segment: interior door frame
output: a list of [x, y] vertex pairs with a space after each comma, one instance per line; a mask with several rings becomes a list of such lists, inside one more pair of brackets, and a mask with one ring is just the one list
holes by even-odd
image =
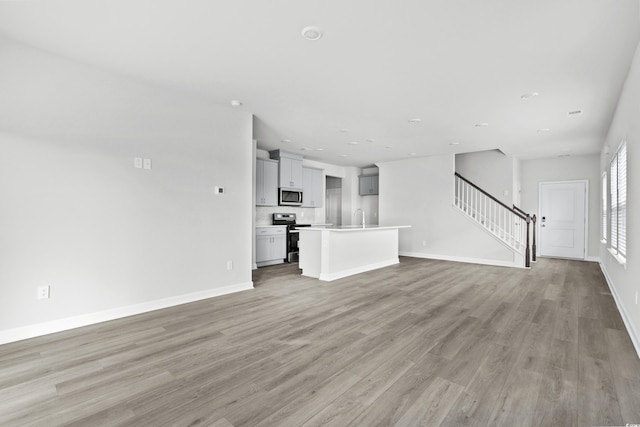
[[538, 243], [536, 249], [536, 256], [541, 256], [540, 253], [542, 245], [541, 222], [542, 215], [541, 214], [541, 189], [543, 184], [560, 184], [583, 183], [585, 184], [585, 201], [584, 212], [585, 216], [584, 227], [584, 254], [582, 260], [588, 260], [589, 244], [589, 214], [589, 180], [585, 179], [579, 180], [548, 181], [540, 181], [538, 188], [538, 203], [536, 227], [536, 235], [538, 239]]

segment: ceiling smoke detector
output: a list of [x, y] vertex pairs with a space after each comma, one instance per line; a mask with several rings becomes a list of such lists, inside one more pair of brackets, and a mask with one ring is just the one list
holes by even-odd
[[318, 27], [314, 26], [308, 26], [304, 28], [303, 28], [301, 32], [301, 34], [304, 38], [308, 40], [313, 41], [319, 40], [322, 36], [323, 34], [322, 32]]
[[243, 105], [243, 103], [239, 100], [231, 100], [230, 103], [232, 107], [239, 107]]

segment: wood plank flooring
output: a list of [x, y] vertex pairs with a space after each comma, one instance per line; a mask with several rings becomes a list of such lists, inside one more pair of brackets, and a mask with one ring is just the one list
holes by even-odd
[[267, 267], [253, 273], [256, 289], [60, 333], [0, 346], [0, 426], [184, 426], [203, 425], [221, 427], [260, 426], [477, 426], [596, 426], [640, 423], [640, 363], [597, 264], [541, 258], [530, 271], [402, 257], [401, 264], [328, 283], [300, 276], [296, 264]]

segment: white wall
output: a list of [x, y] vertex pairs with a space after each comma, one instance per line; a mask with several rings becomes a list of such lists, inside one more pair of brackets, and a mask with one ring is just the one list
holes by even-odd
[[610, 154], [602, 154], [599, 165], [599, 171], [608, 171], [611, 157], [616, 151], [621, 141], [626, 139], [627, 145], [627, 197], [628, 201], [627, 222], [627, 254], [626, 265], [621, 265], [609, 252], [605, 244], [597, 243], [603, 268], [613, 288], [615, 296], [638, 352], [640, 355], [640, 306], [638, 302], [640, 288], [640, 133], [640, 43], [637, 49], [609, 131], [604, 145], [609, 146]]
[[454, 170], [454, 155], [442, 155], [390, 162], [378, 163], [380, 174], [379, 218], [381, 225], [411, 225], [411, 228], [399, 230], [399, 249], [402, 253], [420, 257], [446, 259], [502, 265], [513, 265], [515, 261], [512, 251], [467, 218], [453, 206]]
[[455, 168], [458, 173], [468, 180], [472, 182], [508, 206], [512, 206], [514, 199], [514, 182], [516, 178], [514, 175], [514, 160], [513, 156], [508, 156], [498, 150], [489, 150], [477, 152], [459, 154], [455, 155]]
[[[3, 60], [0, 75], [0, 187], [0, 340], [51, 331], [46, 325], [75, 325], [63, 319], [105, 319], [93, 313], [128, 313], [126, 307], [150, 308], [153, 301], [209, 295], [251, 286], [252, 155], [252, 115], [210, 104], [207, 100], [174, 92], [168, 88], [142, 83], [21, 46], [0, 38]], [[153, 170], [133, 169], [133, 157], [152, 158]], [[36, 286], [51, 284], [51, 299], [36, 300]], [[226, 194], [218, 197], [213, 194], [214, 185], [225, 186]], [[227, 270], [227, 261], [233, 261], [233, 269]]]
[[[599, 161], [598, 155], [590, 155], [586, 156], [557, 157], [545, 159], [521, 160], [521, 187], [522, 209], [530, 213], [535, 213], [540, 218], [538, 207], [539, 182], [578, 180], [585, 180], [589, 181], [588, 233], [586, 237], [588, 257], [597, 258], [599, 254], [598, 242], [600, 226], [599, 227], [600, 186]], [[538, 220], [537, 224], [539, 236], [539, 222]]]

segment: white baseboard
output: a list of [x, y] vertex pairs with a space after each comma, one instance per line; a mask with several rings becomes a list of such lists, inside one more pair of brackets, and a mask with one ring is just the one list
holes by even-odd
[[253, 289], [253, 282], [243, 283], [160, 299], [98, 312], [81, 315], [17, 328], [0, 331], [0, 344], [4, 344], [44, 335], [68, 330], [80, 327], [139, 314], [214, 297], [246, 290]]
[[518, 263], [514, 262], [491, 260], [462, 257], [444, 255], [428, 254], [424, 253], [400, 251], [398, 255], [403, 256], [441, 260], [467, 263], [478, 264], [495, 266], [517, 268], [526, 268]]
[[331, 281], [357, 274], [397, 264], [398, 264], [400, 259], [397, 258], [370, 264], [334, 273], [324, 274], [326, 273], [321, 273], [318, 280], [327, 281]]
[[602, 264], [601, 258], [596, 256], [588, 256], [583, 260], [590, 262], [596, 262], [600, 264]]
[[604, 264], [600, 260], [599, 264], [613, 297], [619, 312], [620, 312], [622, 318], [632, 342], [639, 357], [640, 357], [640, 336], [633, 326], [625, 309], [619, 297], [611, 279], [608, 273]]

